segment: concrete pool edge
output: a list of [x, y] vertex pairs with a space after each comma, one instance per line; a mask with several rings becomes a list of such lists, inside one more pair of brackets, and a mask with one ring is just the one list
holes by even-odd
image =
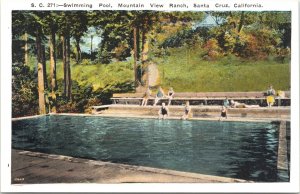
[[[217, 176], [194, 173], [171, 170], [148, 167], [114, 163], [88, 159], [76, 158], [68, 156], [43, 153], [12, 149], [12, 159], [13, 161], [19, 158], [31, 157], [31, 161], [26, 164], [26, 160], [22, 160], [22, 164], [17, 164], [24, 166], [17, 168], [16, 162], [12, 164], [12, 184], [28, 184], [33, 183], [27, 177], [34, 177], [38, 180], [42, 181], [41, 183], [81, 183], [85, 182], [85, 179], [75, 179], [71, 171], [64, 174], [65, 166], [77, 165], [78, 170], [83, 168], [84, 169], [91, 172], [95, 179], [88, 183], [168, 183], [250, 183], [253, 181]], [[54, 164], [56, 170], [60, 171], [64, 175], [63, 178], [58, 180], [58, 182], [51, 180], [51, 178], [47, 178], [47, 172], [45, 166], [50, 163]], [[101, 175], [101, 179], [97, 179], [97, 175], [95, 169], [107, 168], [101, 170], [106, 173]], [[121, 173], [122, 177], [111, 178], [111, 175], [117, 171]], [[42, 178], [37, 177], [39, 173], [43, 174]], [[73, 177], [74, 182], [71, 181]], [[44, 169], [45, 173], [42, 173]], [[34, 183], [40, 183], [38, 181]], [[37, 162], [38, 160], [42, 162]], [[75, 169], [75, 173], [77, 173]]]
[[[156, 116], [148, 116], [144, 115], [144, 116], [132, 114], [121, 115], [109, 114], [94, 114], [74, 113], [51, 113], [43, 115], [28, 116], [24, 117], [12, 118], [12, 121], [27, 119], [39, 118], [39, 117], [55, 115], [70, 116], [74, 116], [93, 117], [111, 117], [130, 118], [137, 118], [154, 119], [158, 119], [158, 117]], [[271, 122], [286, 121], [290, 122], [291, 119], [287, 118], [254, 118], [246, 117], [248, 118], [236, 117], [228, 117], [230, 118], [224, 119], [220, 122]], [[219, 117], [203, 118], [198, 118], [200, 117], [196, 118], [191, 118], [187, 120], [190, 121], [197, 121], [195, 120], [202, 121], [219, 121]], [[181, 120], [181, 118], [179, 117], [174, 117], [170, 116], [165, 120]]]
[[[12, 121], [23, 120], [28, 119], [39, 118], [44, 116], [46, 115], [35, 115], [31, 116], [27, 116], [21, 117], [12, 118]], [[50, 114], [45, 114], [48, 115]]]

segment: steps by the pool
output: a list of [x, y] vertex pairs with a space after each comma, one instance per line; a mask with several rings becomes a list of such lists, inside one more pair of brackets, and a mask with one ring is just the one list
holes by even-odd
[[[264, 107], [258, 108], [228, 108], [228, 116], [235, 118], [260, 118], [275, 119], [280, 120], [285, 119], [290, 120], [290, 107], [274, 107], [270, 108]], [[100, 106], [99, 105], [100, 109], [94, 108], [93, 114], [99, 114], [117, 116], [124, 116], [128, 115], [137, 116], [157, 116], [159, 110], [161, 106], [149, 106], [127, 105], [109, 105], [107, 106]], [[191, 106], [193, 118], [214, 118], [220, 116], [221, 106]], [[170, 117], [181, 117], [184, 112], [184, 106], [168, 106], [170, 113]]]

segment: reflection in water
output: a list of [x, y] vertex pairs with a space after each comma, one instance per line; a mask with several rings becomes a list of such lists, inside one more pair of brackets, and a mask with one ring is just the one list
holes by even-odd
[[223, 176], [263, 182], [289, 181], [288, 172], [282, 171], [277, 173], [276, 166], [278, 143], [278, 125], [269, 123], [225, 122], [199, 121], [165, 120], [147, 119], [121, 118], [82, 117], [62, 116], [47, 116], [29, 120], [13, 121], [13, 148], [65, 155], [76, 157], [87, 158], [113, 162], [162, 168], [206, 174]]

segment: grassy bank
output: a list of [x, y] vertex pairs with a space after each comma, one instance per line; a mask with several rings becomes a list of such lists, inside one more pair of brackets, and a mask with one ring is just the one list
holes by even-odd
[[[276, 90], [289, 90], [290, 84], [290, 66], [288, 62], [284, 63], [280, 63], [273, 60], [242, 60], [233, 56], [212, 61], [202, 60], [199, 50], [195, 49], [172, 48], [167, 51], [171, 54], [164, 57], [151, 59], [157, 64], [160, 74], [160, 83], [163, 88], [173, 87], [176, 92], [198, 92], [221, 91], [265, 91], [269, 84], [272, 84]], [[75, 64], [74, 60], [71, 63], [71, 69], [72, 79], [77, 81], [81, 86], [92, 85], [95, 90], [103, 88], [111, 85], [124, 83], [133, 81], [133, 61], [119, 62], [114, 62], [108, 65], [102, 64], [91, 64], [88, 60], [84, 60], [81, 64]], [[63, 79], [63, 73], [62, 62], [58, 59], [57, 66], [57, 79]], [[50, 71], [49, 62], [47, 62], [47, 73]], [[32, 58], [31, 67], [34, 68], [34, 58]]]
[[289, 90], [290, 84], [290, 67], [289, 63], [280, 63], [273, 60], [242, 60], [234, 56], [226, 57], [213, 61], [207, 61], [202, 59], [196, 49], [191, 49], [173, 48], [169, 50], [170, 55], [156, 61], [160, 72], [160, 83], [165, 88], [172, 86], [177, 92], [195, 92], [224, 91], [259, 91], [266, 90], [269, 84], [272, 84], [276, 90]]

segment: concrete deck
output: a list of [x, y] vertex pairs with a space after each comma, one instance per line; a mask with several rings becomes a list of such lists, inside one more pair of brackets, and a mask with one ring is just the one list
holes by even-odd
[[[284, 121], [290, 121], [290, 107], [261, 107], [257, 108], [228, 108], [228, 118], [221, 121], [230, 121], [253, 122], [261, 122]], [[96, 107], [100, 107], [99, 111], [95, 111], [90, 114], [88, 113], [50, 113], [47, 115], [60, 115], [83, 116], [92, 116], [115, 117], [119, 117], [148, 118], [157, 119], [160, 106], [150, 106], [128, 105], [113, 105], [95, 106]], [[220, 117], [221, 106], [191, 106], [192, 110], [192, 117], [188, 120], [205, 120], [218, 121]], [[172, 106], [174, 105], [168, 107], [170, 111], [170, 116], [166, 119], [181, 119], [184, 111], [184, 106]], [[35, 118], [40, 117], [45, 115], [35, 115], [37, 116], [32, 116], [16, 118], [12, 118], [12, 121], [18, 120]]]
[[12, 149], [12, 177], [11, 184], [29, 184], [52, 183], [229, 183], [250, 182], [245, 180], [214, 176], [192, 173], [161, 169], [112, 163], [92, 160], [75, 158], [66, 156], [56, 155], [51, 155], [40, 153]]
[[[290, 107], [257, 107], [253, 108], [228, 108], [227, 114], [229, 119], [224, 119], [224, 121], [253, 121], [257, 122], [262, 121], [266, 122], [282, 120], [280, 121], [290, 121]], [[112, 104], [105, 107], [105, 109], [94, 110], [92, 115], [111, 116], [120, 117], [127, 117], [150, 118], [157, 118], [160, 106], [150, 106], [128, 105], [116, 105]], [[191, 106], [192, 118], [189, 120], [219, 120], [220, 116], [221, 106]], [[170, 114], [169, 119], [181, 119], [184, 111], [184, 106], [168, 106]]]

